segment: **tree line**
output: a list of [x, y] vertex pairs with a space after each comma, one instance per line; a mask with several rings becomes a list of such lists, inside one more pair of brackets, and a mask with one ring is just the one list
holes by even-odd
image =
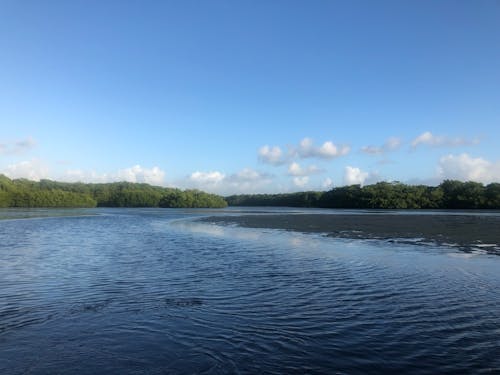
[[32, 181], [25, 179], [12, 179], [0, 174], [0, 207], [158, 207], [181, 208], [220, 208], [228, 206], [226, 201], [220, 196], [203, 192], [198, 190], [184, 190], [154, 186], [143, 183], [132, 183], [126, 182], [90, 184], [84, 183], [67, 183], [48, 180]]
[[231, 195], [225, 198], [197, 190], [184, 190], [154, 186], [148, 184], [123, 182], [111, 183], [68, 183], [49, 180], [32, 181], [25, 179], [12, 179], [0, 174], [0, 207], [155, 207], [178, 208], [220, 208], [229, 206], [281, 206], [296, 207], [386, 209], [500, 209], [500, 183], [492, 183], [485, 185], [475, 182], [462, 182], [454, 180], [445, 180], [439, 186], [408, 185], [397, 182], [382, 182], [365, 186], [355, 185], [339, 187], [324, 192], [312, 191], [278, 194]]
[[397, 182], [381, 182], [363, 187], [356, 185], [339, 187], [323, 192], [313, 191], [283, 194], [269, 194], [235, 195], [226, 197], [227, 203], [231, 206], [278, 206], [332, 208], [393, 209], [500, 209], [500, 183], [493, 183], [485, 185], [475, 182], [464, 182], [453, 180], [445, 180], [439, 186], [409, 185]]

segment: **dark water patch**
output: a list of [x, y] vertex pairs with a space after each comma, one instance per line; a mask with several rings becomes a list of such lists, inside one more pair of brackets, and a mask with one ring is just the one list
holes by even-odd
[[496, 215], [427, 215], [420, 215], [370, 214], [354, 214], [295, 214], [261, 215], [222, 216], [202, 218], [202, 222], [227, 225], [236, 225], [249, 228], [264, 228], [279, 229], [302, 232], [323, 233], [331, 237], [353, 239], [374, 239], [400, 243], [407, 243], [423, 245], [455, 246], [462, 250], [470, 252], [481, 252], [500, 255], [500, 216]]
[[201, 299], [197, 298], [167, 298], [163, 301], [167, 307], [198, 307], [203, 305], [203, 301]]
[[100, 301], [88, 302], [86, 303], [78, 304], [69, 309], [69, 313], [71, 314], [92, 313], [96, 313], [101, 311], [107, 307], [112, 303], [112, 299], [106, 299], [108, 300]]

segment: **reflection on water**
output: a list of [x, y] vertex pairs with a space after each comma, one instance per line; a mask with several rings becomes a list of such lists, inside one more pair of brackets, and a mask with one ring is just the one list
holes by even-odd
[[259, 240], [261, 237], [261, 233], [254, 231], [243, 230], [234, 226], [222, 226], [212, 225], [190, 220], [183, 219], [169, 222], [168, 225], [172, 226], [177, 229], [190, 232], [194, 234], [203, 234], [220, 237], [229, 237], [234, 239], [251, 240]]
[[77, 216], [94, 215], [93, 210], [85, 209], [50, 209], [42, 208], [20, 209], [4, 209], [0, 209], [0, 220], [28, 219], [33, 218], [47, 218], [56, 217]]
[[475, 253], [463, 253], [451, 247], [422, 246], [371, 240], [336, 239], [283, 231], [214, 226], [190, 220], [213, 212], [161, 209], [98, 209], [80, 211], [98, 215], [26, 220], [5, 220], [0, 222], [0, 373], [11, 374], [86, 373], [332, 373], [403, 372], [436, 373], [499, 372], [498, 339], [500, 332], [500, 257]]

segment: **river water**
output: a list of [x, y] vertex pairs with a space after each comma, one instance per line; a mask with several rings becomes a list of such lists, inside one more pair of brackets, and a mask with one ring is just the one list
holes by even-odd
[[500, 372], [500, 256], [430, 245], [422, 246], [373, 240], [328, 238], [320, 234], [307, 234], [268, 229], [252, 229], [199, 223], [192, 219], [215, 214], [209, 210], [138, 209], [91, 209], [87, 210], [2, 210], [0, 224], [0, 374], [70, 374], [251, 373], [455, 373]]

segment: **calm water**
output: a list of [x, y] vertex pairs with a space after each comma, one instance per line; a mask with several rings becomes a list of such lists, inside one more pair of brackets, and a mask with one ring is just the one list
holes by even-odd
[[189, 221], [195, 217], [213, 214], [209, 211], [191, 211], [160, 209], [98, 209], [73, 211], [51, 211], [56, 217], [33, 217], [53, 215], [42, 210], [22, 215], [22, 211], [3, 210], [0, 215], [9, 219], [0, 221], [0, 374], [17, 374], [234, 373], [380, 373], [389, 371], [411, 373], [500, 372], [500, 256], [464, 253], [456, 249], [396, 244], [374, 241], [332, 239], [320, 236], [279, 231], [210, 226]]

